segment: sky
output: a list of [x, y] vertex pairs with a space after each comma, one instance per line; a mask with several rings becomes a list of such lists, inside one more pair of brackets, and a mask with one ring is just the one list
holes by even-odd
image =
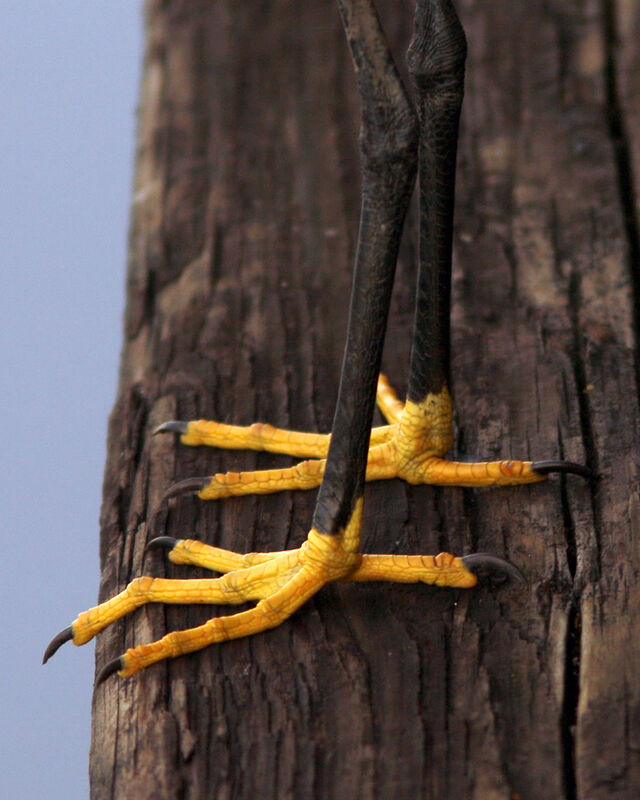
[[0, 444], [2, 455], [0, 490], [0, 585], [2, 676], [0, 687], [0, 798], [52, 800], [89, 797], [88, 764], [94, 645], [77, 648], [67, 643], [45, 667], [40, 663], [49, 639], [96, 602], [99, 582], [98, 525], [108, 415], [115, 399], [124, 302], [127, 224], [132, 182], [136, 105], [142, 58], [142, 17], [139, 0], [0, 0]]

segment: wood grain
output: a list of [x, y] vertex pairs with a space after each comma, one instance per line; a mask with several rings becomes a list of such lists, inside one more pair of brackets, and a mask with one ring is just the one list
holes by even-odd
[[[511, 799], [636, 798], [640, 789], [639, 589], [638, 260], [637, 199], [640, 11], [635, 0], [463, 0], [457, 4], [470, 44], [459, 156], [452, 319], [453, 379], [456, 407], [456, 456], [562, 458], [591, 464], [602, 477], [591, 487], [575, 477], [554, 478], [544, 485], [481, 491], [374, 483], [367, 488], [364, 545], [367, 552], [489, 551], [512, 559], [527, 576], [528, 587], [462, 592], [386, 584], [329, 586], [282, 628], [153, 667], [129, 681], [110, 680], [97, 690], [93, 705], [92, 798], [446, 798]], [[205, 574], [142, 553], [152, 535], [187, 536], [241, 551], [292, 547], [305, 539], [315, 493], [232, 499], [205, 505], [192, 498], [160, 503], [168, 484], [187, 476], [289, 463], [283, 456], [186, 448], [149, 432], [166, 419], [206, 416], [243, 425], [258, 420], [301, 429], [329, 430], [339, 375], [358, 213], [357, 102], [351, 65], [336, 11], [328, 1], [149, 0], [130, 240], [125, 333], [118, 398], [111, 418], [101, 531], [102, 600], [142, 573], [186, 577]], [[402, 249], [383, 364], [396, 386], [406, 388], [415, 269], [417, 220], [412, 214]], [[131, 645], [204, 621], [216, 609], [147, 607], [108, 629], [97, 641], [98, 667]], [[381, 17], [400, 60], [411, 35], [411, 3], [381, 2]]]

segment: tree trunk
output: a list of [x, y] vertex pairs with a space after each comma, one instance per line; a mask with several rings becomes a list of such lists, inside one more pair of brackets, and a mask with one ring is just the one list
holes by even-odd
[[[640, 791], [640, 639], [637, 343], [640, 326], [640, 251], [633, 174], [640, 158], [639, 7], [633, 0], [460, 0], [458, 7], [470, 43], [459, 158], [452, 317], [453, 385], [456, 407], [456, 457], [566, 458], [591, 465], [602, 476], [592, 487], [574, 475], [531, 487], [478, 490], [408, 486], [398, 480], [367, 486], [364, 551], [410, 553], [489, 551], [509, 558], [525, 572], [528, 586], [464, 591], [386, 584], [329, 586], [278, 629], [157, 665], [127, 681], [111, 678], [96, 691], [91, 762], [92, 798], [314, 798], [635, 799]], [[315, 493], [286, 493], [205, 503], [187, 496], [162, 505], [161, 492], [181, 477], [291, 463], [284, 456], [185, 448], [170, 437], [150, 437], [153, 427], [168, 419], [206, 417], [243, 424], [258, 420], [296, 429], [329, 430], [333, 413], [344, 337], [359, 204], [358, 105], [352, 68], [336, 10], [330, 1], [147, 0], [147, 36], [130, 241], [126, 326], [119, 394], [111, 419], [101, 532], [102, 600], [142, 573], [188, 578], [206, 574], [142, 552], [152, 535], [191, 537], [242, 552], [298, 546], [309, 529]], [[417, 218], [411, 214], [402, 248], [383, 365], [400, 392], [405, 388], [415, 279]], [[206, 620], [216, 608], [149, 606], [112, 626], [97, 639], [98, 667], [130, 646]], [[412, 4], [384, 0], [379, 10], [400, 64], [411, 33]]]

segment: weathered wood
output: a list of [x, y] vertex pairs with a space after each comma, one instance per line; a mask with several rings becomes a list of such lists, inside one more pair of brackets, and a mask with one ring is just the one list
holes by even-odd
[[[93, 798], [533, 798], [635, 798], [640, 790], [640, 721], [638, 415], [638, 229], [632, 168], [638, 166], [638, 5], [630, 0], [465, 0], [458, 4], [470, 45], [460, 148], [454, 264], [453, 363], [458, 457], [565, 457], [593, 465], [603, 476], [594, 488], [571, 476], [536, 486], [482, 491], [407, 486], [397, 481], [368, 486], [364, 546], [368, 552], [490, 551], [511, 558], [526, 573], [528, 587], [465, 593], [402, 585], [330, 586], [280, 629], [153, 667], [128, 681], [110, 679], [96, 691], [91, 766]], [[102, 599], [142, 572], [187, 577], [205, 573], [169, 565], [156, 555], [142, 559], [150, 535], [189, 536], [241, 551], [282, 548], [302, 542], [311, 518], [314, 493], [235, 499], [205, 505], [189, 497], [161, 506], [161, 493], [174, 479], [289, 461], [264, 454], [187, 449], [149, 432], [166, 418], [204, 416], [245, 424], [257, 419], [301, 429], [328, 430], [337, 388], [358, 212], [357, 105], [351, 66], [336, 11], [328, 0], [249, 2], [147, 2], [147, 47], [141, 96], [125, 337], [119, 395], [111, 420], [102, 523]], [[97, 642], [98, 666], [132, 645], [205, 620], [216, 609], [147, 607], [105, 631]], [[400, 389], [405, 388], [415, 274], [415, 213], [401, 254], [384, 366]], [[380, 12], [400, 59], [411, 34], [411, 4], [386, 1]]]

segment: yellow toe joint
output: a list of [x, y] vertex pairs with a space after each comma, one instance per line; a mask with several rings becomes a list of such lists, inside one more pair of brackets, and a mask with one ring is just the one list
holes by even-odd
[[335, 534], [322, 533], [312, 528], [300, 549], [302, 563], [308, 568], [319, 575], [324, 582], [346, 579], [360, 564], [362, 557], [360, 553], [360, 539], [363, 505], [363, 499], [361, 496], [356, 502], [350, 519], [344, 529]]
[[405, 478], [410, 482], [428, 483], [434, 485], [450, 485], [466, 487], [510, 486], [540, 482], [546, 480], [548, 476], [539, 474], [531, 469], [531, 461], [507, 460], [470, 463], [449, 461], [438, 458], [431, 458], [422, 463], [416, 473]]
[[466, 568], [462, 559], [445, 552], [435, 555], [364, 555], [358, 568], [350, 575], [349, 579], [357, 582], [372, 581], [388, 581], [406, 583], [424, 583], [440, 587], [473, 588], [477, 583], [477, 577]]
[[392, 424], [399, 421], [404, 409], [404, 404], [400, 399], [385, 375], [380, 374], [378, 379], [376, 400], [379, 410], [388, 422]]
[[186, 433], [181, 435], [181, 442], [186, 445], [196, 446], [203, 445], [228, 449], [245, 449], [287, 454], [295, 457], [312, 458], [321, 458], [326, 456], [331, 435], [295, 431], [278, 428], [266, 423], [257, 422], [247, 426], [239, 426], [201, 419], [189, 422]]

